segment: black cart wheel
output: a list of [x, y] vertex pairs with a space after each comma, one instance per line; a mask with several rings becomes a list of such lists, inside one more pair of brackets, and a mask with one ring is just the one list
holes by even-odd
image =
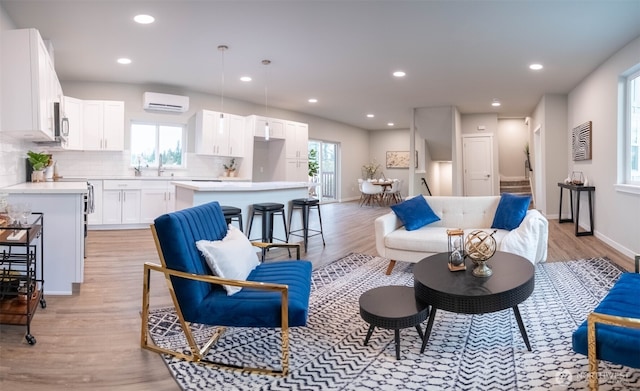
[[43, 297], [40, 301], [41, 308], [44, 308], [42, 309], [46, 308], [47, 305], [45, 300]]
[[36, 344], [36, 340], [35, 337], [30, 334], [27, 334], [25, 337], [27, 341], [30, 345], [34, 345]]

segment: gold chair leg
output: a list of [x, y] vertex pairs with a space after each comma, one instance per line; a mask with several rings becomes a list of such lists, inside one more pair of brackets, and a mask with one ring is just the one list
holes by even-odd
[[597, 377], [598, 373], [598, 362], [596, 354], [596, 343], [595, 322], [588, 319], [587, 330], [587, 335], [589, 371], [589, 389], [592, 391], [597, 391], [599, 386]]

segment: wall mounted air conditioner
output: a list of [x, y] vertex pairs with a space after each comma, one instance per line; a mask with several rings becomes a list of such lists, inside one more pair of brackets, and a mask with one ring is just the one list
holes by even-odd
[[188, 111], [189, 107], [189, 96], [183, 96], [151, 92], [145, 92], [143, 96], [143, 109], [153, 111], [181, 113]]

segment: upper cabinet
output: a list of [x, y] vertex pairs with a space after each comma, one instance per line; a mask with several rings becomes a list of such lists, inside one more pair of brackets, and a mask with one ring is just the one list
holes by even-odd
[[247, 117], [247, 125], [254, 137], [262, 138], [266, 138], [266, 125], [269, 124], [269, 139], [285, 139], [285, 121], [280, 119], [271, 118], [253, 115]]
[[308, 181], [308, 124], [290, 121], [285, 121], [285, 133], [286, 137], [285, 141], [286, 171], [286, 175], [285, 179], [288, 181]]
[[285, 134], [286, 136], [285, 141], [286, 159], [297, 159], [308, 160], [308, 124], [290, 121], [285, 121]]
[[74, 150], [83, 150], [83, 100], [64, 96], [64, 111], [65, 115], [68, 119], [69, 125], [69, 134], [64, 145], [63, 145], [65, 149]]
[[124, 150], [124, 102], [120, 101], [84, 100], [82, 105], [83, 127], [83, 150], [89, 150], [120, 151]]
[[62, 102], [62, 91], [52, 61], [45, 45], [37, 29], [2, 30], [2, 123], [0, 130], [15, 137], [37, 141], [50, 141], [54, 140], [53, 109], [53, 102]]
[[239, 157], [244, 157], [245, 151], [245, 118], [240, 116], [225, 113], [221, 128], [220, 112], [208, 110], [199, 110], [195, 116], [195, 137], [196, 153], [203, 155]]

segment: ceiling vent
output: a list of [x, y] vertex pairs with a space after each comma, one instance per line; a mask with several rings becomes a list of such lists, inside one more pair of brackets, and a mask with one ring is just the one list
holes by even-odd
[[183, 113], [189, 110], [189, 96], [183, 96], [159, 93], [151, 92], [145, 92], [143, 96], [143, 109], [151, 111]]

